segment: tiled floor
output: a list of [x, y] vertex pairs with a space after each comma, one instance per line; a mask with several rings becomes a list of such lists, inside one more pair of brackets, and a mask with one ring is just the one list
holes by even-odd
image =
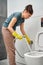
[[9, 65], [7, 59], [6, 60], [2, 60], [0, 61], [0, 65]]
[[[0, 61], [0, 65], [9, 65], [7, 58], [6, 60], [4, 60]], [[22, 64], [17, 62], [16, 65], [24, 65], [26, 64]]]

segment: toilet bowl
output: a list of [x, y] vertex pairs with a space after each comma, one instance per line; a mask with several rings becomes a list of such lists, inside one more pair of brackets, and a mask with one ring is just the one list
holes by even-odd
[[24, 53], [26, 64], [29, 65], [43, 65], [43, 52], [31, 51], [33, 52], [29, 52], [25, 54]]
[[[33, 51], [25, 53], [24, 55], [25, 61], [27, 65], [43, 65], [43, 32], [39, 32], [36, 37], [36, 50], [38, 51]], [[40, 51], [39, 52], [39, 50], [40, 50]]]

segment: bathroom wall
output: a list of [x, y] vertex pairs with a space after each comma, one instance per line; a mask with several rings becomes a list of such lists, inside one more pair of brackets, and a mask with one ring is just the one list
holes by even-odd
[[[37, 33], [40, 28], [41, 24], [40, 26], [41, 17], [43, 17], [43, 0], [35, 0], [37, 1], [33, 0], [22, 0], [24, 1], [20, 0], [12, 0], [14, 1], [10, 0], [7, 0], [7, 15], [8, 17], [11, 13], [19, 11], [23, 11], [24, 7], [28, 4], [32, 4], [33, 6], [34, 13], [33, 14], [31, 18], [26, 20], [25, 21], [25, 30], [28, 35], [33, 41], [34, 42], [35, 42], [35, 38]], [[23, 57], [23, 55], [26, 51], [27, 53], [27, 48], [25, 42], [25, 40], [20, 41], [18, 40], [17, 40], [15, 45], [18, 50]], [[24, 63], [24, 60], [17, 55], [17, 61], [20, 62]], [[20, 28], [18, 26], [16, 31], [20, 33], [21, 33], [20, 30]], [[32, 49], [34, 49], [34, 45], [33, 43]], [[28, 48], [28, 50], [29, 50], [29, 49]]]

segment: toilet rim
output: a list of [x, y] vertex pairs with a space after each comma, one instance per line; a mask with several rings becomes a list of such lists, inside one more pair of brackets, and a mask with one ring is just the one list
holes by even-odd
[[[37, 58], [43, 57], [43, 52], [33, 51], [31, 52], [33, 53], [29, 52], [25, 53], [24, 56], [26, 57]], [[34, 53], [34, 55], [31, 54]]]

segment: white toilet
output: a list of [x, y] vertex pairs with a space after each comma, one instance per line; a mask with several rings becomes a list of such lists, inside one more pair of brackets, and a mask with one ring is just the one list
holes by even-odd
[[27, 65], [43, 65], [43, 31], [39, 32], [38, 33], [36, 36], [36, 38], [35, 43], [36, 41], [35, 46], [35, 50], [37, 51], [32, 51], [24, 54], [24, 57]]

